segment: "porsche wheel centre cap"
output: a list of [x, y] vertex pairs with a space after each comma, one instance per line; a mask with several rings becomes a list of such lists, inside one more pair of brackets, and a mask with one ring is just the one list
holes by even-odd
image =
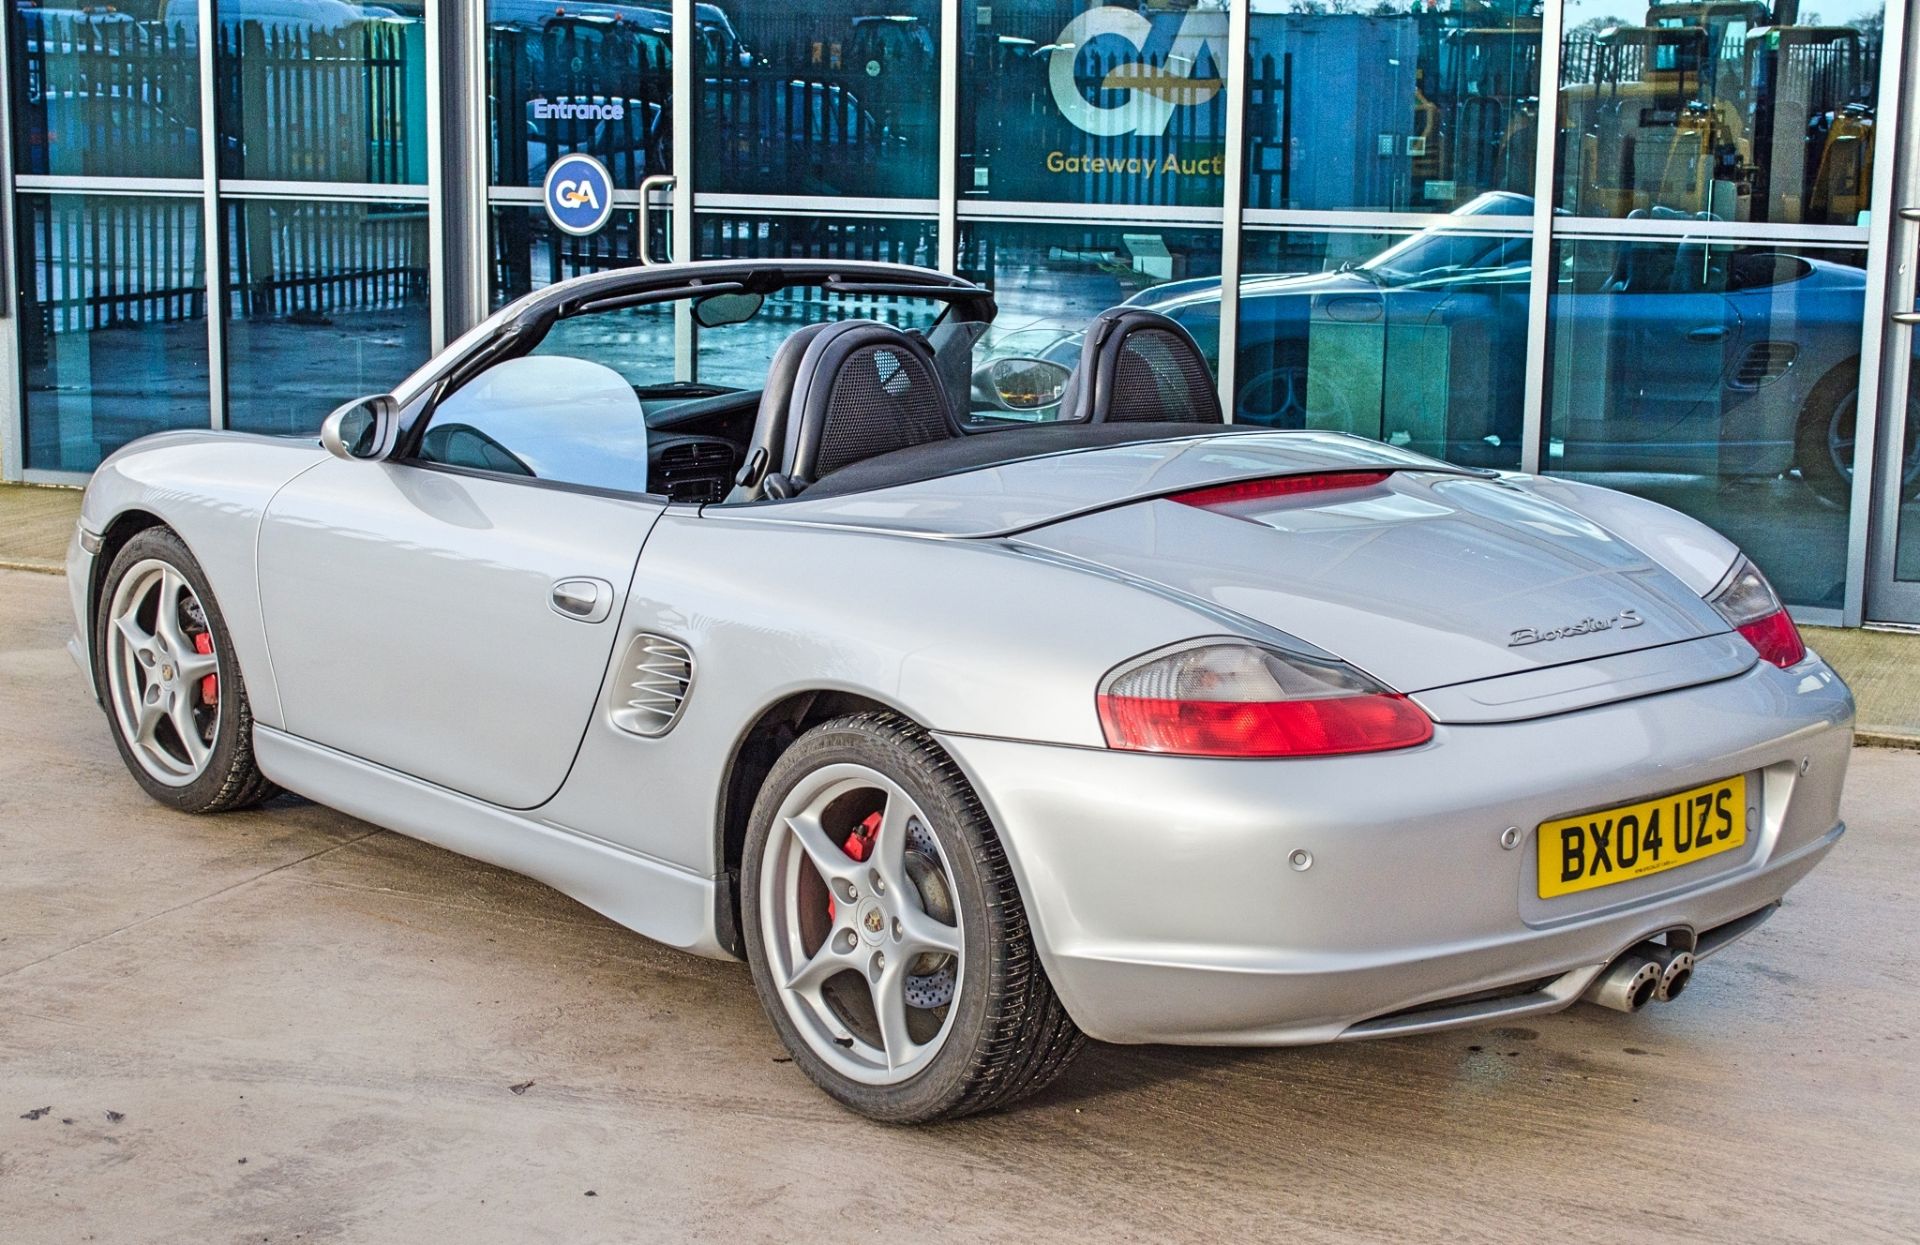
[[878, 903], [869, 899], [858, 912], [856, 922], [862, 937], [870, 944], [877, 945], [882, 941], [887, 925], [886, 915]]

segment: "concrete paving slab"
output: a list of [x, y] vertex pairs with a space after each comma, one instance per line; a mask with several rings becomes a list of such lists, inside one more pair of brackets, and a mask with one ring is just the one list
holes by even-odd
[[1920, 748], [1920, 634], [1857, 628], [1807, 628], [1803, 629], [1807, 641], [1841, 673], [1857, 696], [1857, 729], [1863, 736], [1876, 737], [1874, 741]]
[[79, 489], [25, 485], [0, 485], [0, 568], [60, 571], [80, 508], [82, 495]]
[[1713, 1241], [1911, 1241], [1919, 1224], [1920, 934], [1909, 909], [1920, 884], [1920, 754], [1859, 750], [1845, 810], [1853, 831], [1772, 922], [1707, 965], [1683, 1001], [1636, 1017], [1586, 1008], [1506, 1027], [1348, 1046], [1261, 1052], [1094, 1046], [1057, 1087], [1010, 1113], [919, 1131], [869, 1125], [838, 1109], [784, 1060], [740, 965], [695, 959], [625, 932], [544, 887], [297, 801], [209, 820], [172, 815], [138, 794], [65, 653], [62, 580], [0, 571], [0, 1240], [28, 1242], [555, 1242], [873, 1240]]

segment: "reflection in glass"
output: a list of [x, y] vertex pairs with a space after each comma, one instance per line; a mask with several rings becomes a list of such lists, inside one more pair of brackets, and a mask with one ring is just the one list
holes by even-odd
[[1213, 364], [1218, 356], [1220, 234], [1206, 229], [1131, 230], [1045, 224], [962, 222], [960, 273], [992, 289], [1000, 311], [976, 358], [980, 361], [1008, 357], [1041, 359], [1073, 367], [1079, 360], [1083, 330], [1094, 315], [1123, 303], [1159, 310], [1181, 321]]
[[25, 384], [26, 466], [37, 470], [91, 471], [105, 455], [138, 436], [169, 428], [208, 426], [209, 397], [201, 211], [198, 199], [27, 194], [17, 200], [21, 248], [19, 331]]
[[695, 128], [698, 141], [697, 186], [703, 192], [927, 198], [937, 195], [939, 53], [937, 4], [930, 0], [897, 4], [882, 14], [812, 13], [730, 0], [702, 7], [733, 13], [737, 41], [710, 48], [703, 37], [701, 115]]
[[198, 177], [201, 167], [197, 38], [193, 14], [162, 5], [144, 21], [108, 5], [44, 7], [34, 0], [6, 0], [5, 11], [11, 58], [13, 132], [16, 170], [27, 175]]
[[1598, 16], [1569, 23], [1562, 50], [1557, 205], [1581, 216], [1705, 215], [1717, 220], [1864, 225], [1874, 150], [1883, 5], [1845, 0], [1832, 25], [1794, 0], [1767, 3], [1726, 0], [1672, 0], [1650, 4], [1641, 25]]
[[872, 218], [806, 214], [784, 215], [702, 212], [697, 215], [697, 243], [701, 258], [819, 258], [901, 263], [925, 267], [938, 266], [937, 223], [933, 218]]
[[[608, 224], [594, 235], [573, 236], [555, 229], [541, 207], [503, 205], [492, 208], [490, 288], [493, 306], [497, 308], [529, 292], [575, 276], [639, 264], [639, 212], [622, 209], [614, 210]], [[652, 218], [651, 254], [666, 255], [666, 212], [654, 212]]]
[[1838, 606], [1842, 591], [1865, 282], [1864, 252], [1805, 248], [1786, 250], [1687, 240], [1572, 240], [1558, 244], [1551, 321], [1551, 409], [1544, 465], [1554, 472], [1576, 473], [1662, 501], [1710, 523], [1748, 550], [1791, 604]]
[[[1251, 230], [1244, 237], [1236, 380], [1236, 420], [1267, 426], [1347, 431], [1471, 465], [1514, 467], [1520, 462], [1531, 239], [1499, 223], [1506, 208], [1524, 215], [1532, 203], [1522, 195], [1492, 195], [1420, 233], [1402, 237]], [[1205, 300], [1217, 315], [1217, 283], [1180, 294], [1180, 301]]]
[[[424, 4], [419, 0], [386, 0], [375, 6], [332, 0], [216, 0], [217, 104], [221, 135], [221, 175], [234, 178], [418, 184], [426, 182], [427, 148]], [[173, 0], [168, 13], [191, 17], [198, 0]]]
[[228, 419], [231, 427], [248, 431], [309, 436], [332, 408], [355, 397], [386, 391], [427, 359], [429, 352], [427, 221], [425, 205], [274, 201], [229, 202], [225, 215]]
[[1332, 11], [1322, 0], [1258, 0], [1249, 21], [1248, 207], [1446, 212], [1488, 190], [1532, 191], [1542, 22], [1531, 4], [1490, 3], [1467, 6], [1376, 6], [1369, 12]]
[[1186, 6], [1017, 0], [967, 7], [975, 19], [960, 71], [960, 194], [990, 199], [1107, 204], [1220, 205], [1223, 191], [1227, 11], [1221, 4]]
[[490, 118], [489, 181], [495, 185], [540, 186], [552, 162], [573, 152], [591, 154], [608, 168], [616, 189], [635, 190], [642, 179], [671, 169], [671, 68], [669, 15], [665, 3], [656, 8], [606, 4], [562, 5], [531, 0], [488, 0], [487, 52]]
[[1208, 229], [1129, 230], [1061, 225], [962, 221], [959, 273], [992, 289], [999, 309], [992, 327], [973, 345], [972, 416], [976, 421], [1049, 421], [1063, 416], [1058, 396], [1030, 405], [1006, 400], [995, 375], [1002, 361], [1011, 361], [1038, 387], [1050, 369], [1034, 367], [1036, 362], [1071, 370], [1079, 365], [1087, 325], [1101, 312], [1120, 305], [1139, 306], [1171, 316], [1189, 330], [1211, 367], [1217, 365], [1219, 345], [1219, 301], [1220, 234]]

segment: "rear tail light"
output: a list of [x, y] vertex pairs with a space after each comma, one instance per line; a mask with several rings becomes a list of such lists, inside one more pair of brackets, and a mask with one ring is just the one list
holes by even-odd
[[1708, 597], [1709, 602], [1755, 649], [1763, 660], [1782, 668], [1791, 667], [1806, 658], [1806, 648], [1796, 626], [1767, 580], [1750, 560], [1742, 555], [1725, 582]]
[[1244, 642], [1205, 642], [1126, 665], [1103, 679], [1096, 702], [1106, 741], [1113, 749], [1211, 757], [1292, 757], [1374, 752], [1416, 746], [1432, 738], [1432, 722], [1415, 704], [1343, 663], [1280, 651]]

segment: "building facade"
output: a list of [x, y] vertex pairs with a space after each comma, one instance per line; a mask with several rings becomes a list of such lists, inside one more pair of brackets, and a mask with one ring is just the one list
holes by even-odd
[[[670, 258], [811, 256], [898, 260], [959, 272], [993, 287], [1007, 351], [1070, 360], [1089, 317], [1128, 298], [1175, 313], [1213, 356], [1226, 406], [1241, 422], [1347, 430], [1486, 466], [1570, 474], [1652, 497], [1709, 521], [1753, 553], [1805, 621], [1920, 623], [1920, 402], [1914, 266], [1920, 239], [1920, 6], [1915, 0], [899, 0], [562, 2], [558, 0], [0, 0], [5, 15], [0, 360], [4, 478], [75, 484], [121, 443], [161, 428], [210, 426], [303, 437], [337, 403], [389, 387], [494, 306], [575, 273]], [[595, 156], [613, 183], [610, 218], [583, 236], [556, 228], [542, 196], [550, 167], [573, 152]]]

